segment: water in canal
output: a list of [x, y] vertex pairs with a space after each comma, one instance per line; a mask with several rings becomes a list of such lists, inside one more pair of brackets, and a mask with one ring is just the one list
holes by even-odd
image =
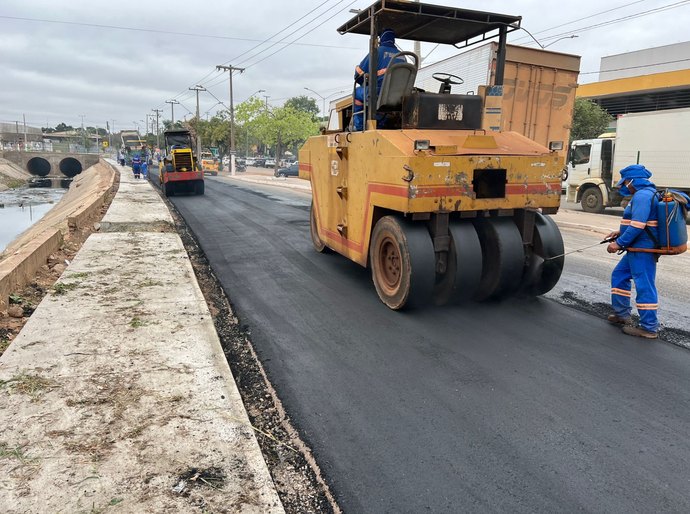
[[0, 192], [0, 253], [4, 250], [16, 237], [35, 223], [57, 203], [67, 189], [33, 188], [20, 188]]

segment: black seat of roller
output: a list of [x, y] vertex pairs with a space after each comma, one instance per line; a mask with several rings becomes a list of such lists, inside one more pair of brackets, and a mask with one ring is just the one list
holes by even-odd
[[[403, 99], [411, 94], [416, 78], [418, 66], [418, 56], [412, 52], [400, 52], [392, 58], [385, 74], [377, 102], [377, 111], [383, 112], [400, 111], [402, 108]], [[406, 62], [408, 61], [394, 62], [401, 57], [409, 57], [413, 57], [414, 63]]]

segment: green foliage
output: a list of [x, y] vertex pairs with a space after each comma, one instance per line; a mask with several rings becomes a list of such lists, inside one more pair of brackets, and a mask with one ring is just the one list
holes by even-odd
[[598, 105], [590, 100], [582, 98], [577, 98], [575, 102], [573, 119], [570, 137], [570, 141], [595, 138], [605, 131], [613, 117]]
[[60, 123], [56, 126], [54, 131], [57, 132], [71, 131], [74, 130], [74, 127], [70, 125], [66, 125], [63, 121], [63, 123]]
[[[222, 111], [208, 120], [199, 119], [198, 128], [202, 142], [202, 147], [217, 147], [221, 158], [229, 152], [230, 142], [230, 120], [228, 111]], [[195, 130], [196, 128], [196, 123], [193, 123]]]
[[290, 107], [296, 111], [308, 113], [313, 117], [319, 116], [321, 110], [317, 104], [316, 100], [307, 96], [303, 95], [295, 97], [289, 99], [285, 102], [284, 107]]
[[162, 120], [162, 124], [163, 130], [164, 131], [175, 129], [180, 129], [184, 128], [184, 126], [183, 122], [179, 121], [179, 120], [174, 123], [173, 124], [171, 120]]
[[310, 112], [298, 110], [287, 104], [283, 107], [266, 109], [264, 103], [257, 98], [253, 97], [239, 105], [236, 110], [236, 119], [262, 143], [271, 146], [276, 146], [276, 156], [280, 157], [285, 146], [299, 145], [309, 137], [318, 133], [318, 123]]

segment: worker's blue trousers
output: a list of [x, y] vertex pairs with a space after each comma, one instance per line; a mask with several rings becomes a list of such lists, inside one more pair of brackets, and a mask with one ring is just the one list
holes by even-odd
[[631, 309], [631, 278], [635, 285], [636, 291], [636, 304], [640, 319], [640, 325], [645, 331], [656, 332], [658, 328], [657, 312], [658, 308], [658, 297], [655, 284], [656, 264], [657, 257], [654, 253], [634, 252], [626, 252], [612, 273], [611, 281], [612, 285], [612, 304], [615, 314], [623, 318], [630, 317]]

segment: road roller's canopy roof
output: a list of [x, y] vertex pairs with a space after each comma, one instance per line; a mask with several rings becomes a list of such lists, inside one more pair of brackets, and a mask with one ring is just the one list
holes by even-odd
[[171, 147], [176, 146], [186, 148], [191, 148], [192, 141], [190, 131], [186, 129], [177, 129], [173, 130], [169, 130], [164, 132], [164, 136], [167, 146]]
[[351, 33], [371, 35], [372, 17], [373, 15], [375, 32], [389, 28], [394, 30], [396, 38], [435, 43], [451, 44], [457, 47], [464, 47], [495, 37], [501, 27], [506, 27], [508, 33], [520, 28], [521, 17], [481, 11], [477, 11], [402, 0], [380, 0], [363, 10], [337, 30], [342, 34]]

